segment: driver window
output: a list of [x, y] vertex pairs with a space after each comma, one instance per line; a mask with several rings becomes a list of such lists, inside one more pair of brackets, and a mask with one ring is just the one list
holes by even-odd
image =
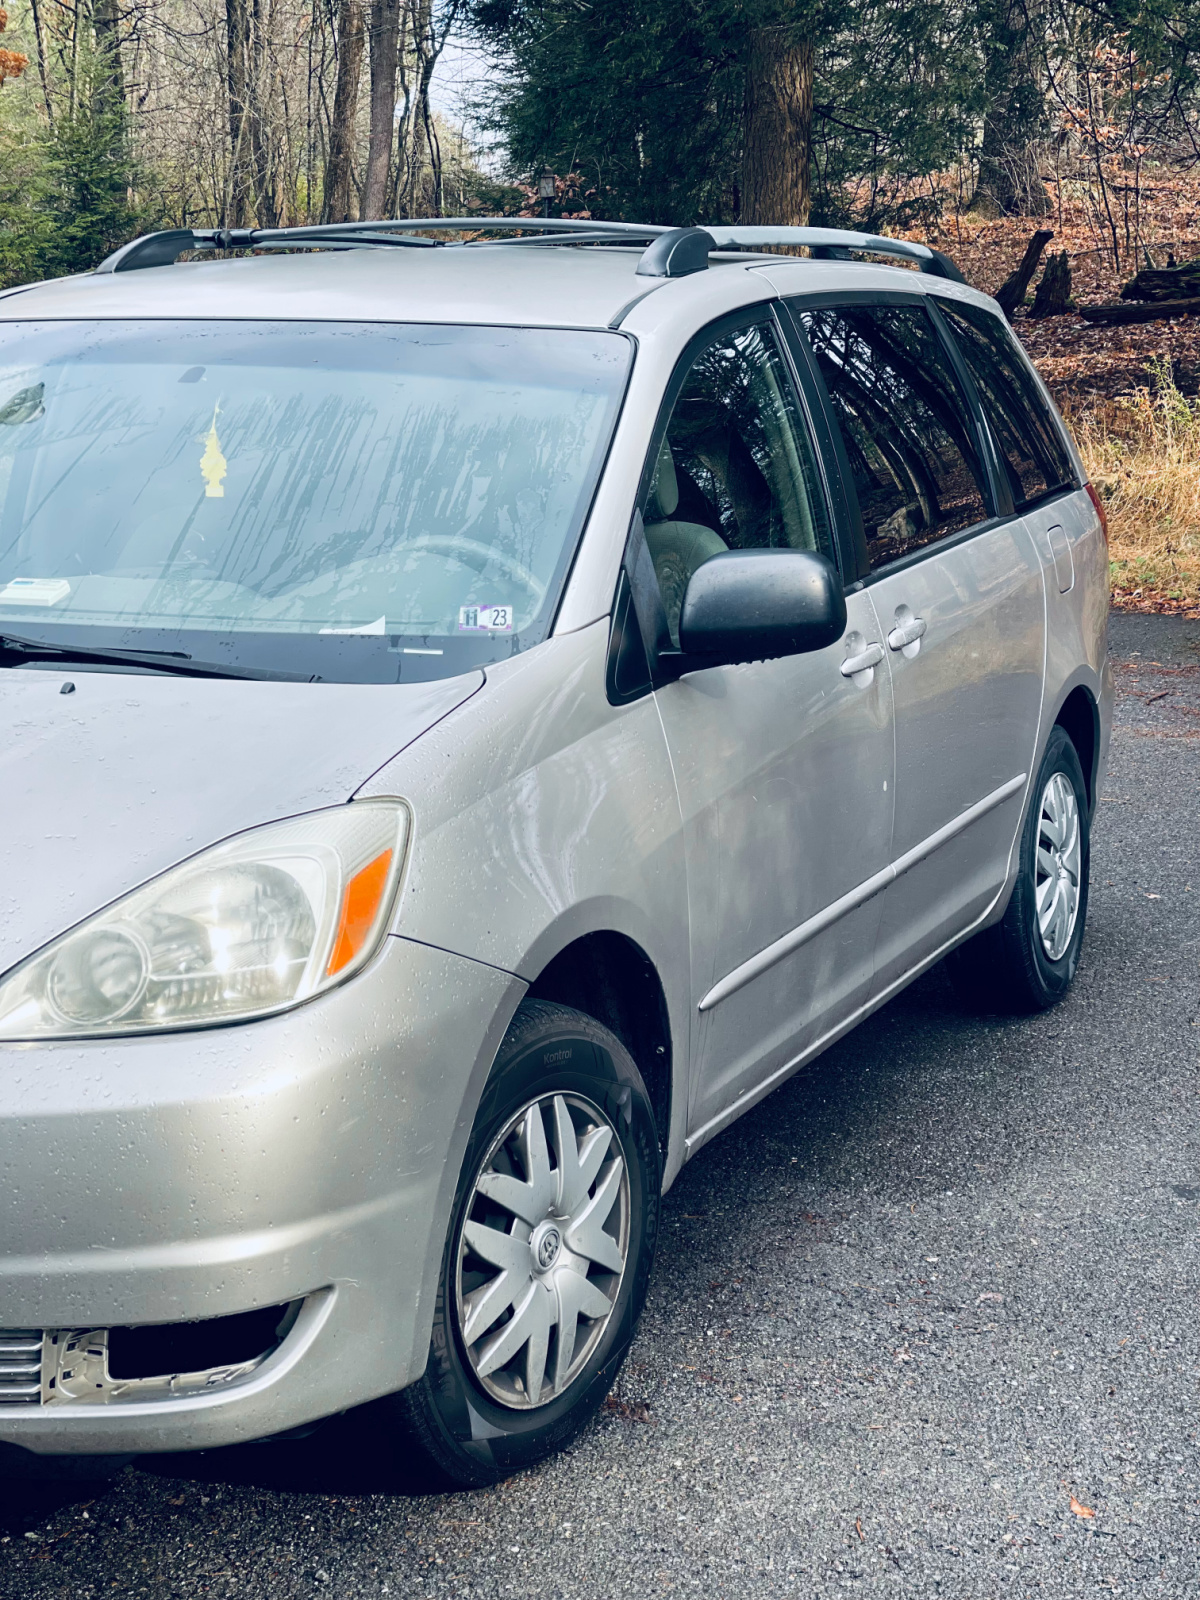
[[725, 550], [767, 547], [817, 551], [832, 557], [832, 539], [812, 447], [780, 353], [769, 327], [754, 326], [721, 335], [695, 359], [674, 407], [642, 512], [647, 546], [655, 567], [673, 645], [678, 648], [678, 627], [684, 591], [692, 572], [706, 559]]

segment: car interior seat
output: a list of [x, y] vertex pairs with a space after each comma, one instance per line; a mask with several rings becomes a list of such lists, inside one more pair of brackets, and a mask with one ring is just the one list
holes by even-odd
[[664, 440], [659, 456], [644, 519], [645, 538], [657, 576], [672, 642], [678, 648], [678, 630], [683, 597], [690, 576], [705, 560], [728, 549], [724, 539], [712, 529], [697, 523], [673, 520], [680, 498], [675, 465], [669, 443]]

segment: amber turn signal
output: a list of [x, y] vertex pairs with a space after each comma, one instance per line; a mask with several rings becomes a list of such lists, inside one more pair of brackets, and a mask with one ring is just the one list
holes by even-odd
[[359, 952], [371, 930], [387, 885], [393, 852], [389, 849], [383, 852], [356, 873], [346, 885], [333, 950], [327, 969], [327, 976], [333, 976], [351, 962]]

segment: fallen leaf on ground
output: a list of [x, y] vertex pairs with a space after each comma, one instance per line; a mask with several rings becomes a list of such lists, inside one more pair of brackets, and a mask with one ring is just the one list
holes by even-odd
[[608, 1412], [620, 1416], [623, 1420], [644, 1423], [653, 1423], [646, 1402], [637, 1401], [630, 1403], [611, 1395], [604, 1400], [603, 1409]]
[[1071, 1495], [1069, 1501], [1070, 1509], [1073, 1514], [1082, 1519], [1089, 1519], [1094, 1518], [1096, 1514], [1094, 1510], [1078, 1501], [1074, 1495]]
[[855, 1525], [860, 1542], [865, 1540], [862, 1528], [861, 1519], [856, 1519], [856, 1523]]

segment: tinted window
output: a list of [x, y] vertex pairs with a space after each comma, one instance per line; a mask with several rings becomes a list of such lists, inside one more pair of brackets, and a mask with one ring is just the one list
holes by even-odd
[[673, 643], [678, 643], [678, 623], [684, 590], [693, 570], [711, 556], [728, 549], [791, 548], [832, 554], [828, 520], [807, 431], [772, 333], [762, 326], [729, 333], [711, 343], [693, 362], [674, 407], [643, 511], [646, 540], [657, 574]]
[[802, 303], [795, 309], [809, 338], [840, 426], [860, 505], [872, 569], [986, 518], [983, 475], [970, 410], [930, 319], [922, 307], [864, 306], [806, 309]]
[[631, 354], [628, 340], [608, 333], [471, 327], [199, 321], [17, 324], [0, 326], [0, 629], [65, 643], [181, 651], [195, 660], [330, 679], [379, 681], [451, 675], [544, 638], [616, 416]]
[[939, 300], [938, 306], [946, 318], [979, 391], [983, 406], [1007, 469], [1015, 505], [1018, 509], [1043, 495], [1074, 483], [1073, 465], [1056, 424], [1023, 357], [1000, 319], [981, 308]]

